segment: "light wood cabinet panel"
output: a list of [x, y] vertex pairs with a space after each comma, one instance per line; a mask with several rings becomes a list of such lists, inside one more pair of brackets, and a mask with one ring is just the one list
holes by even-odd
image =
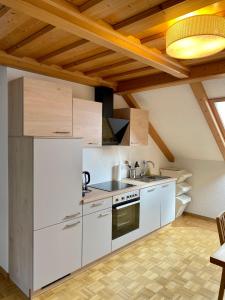
[[34, 276], [33, 287], [35, 291], [50, 283], [67, 275], [81, 267], [82, 232], [82, 218], [78, 218], [67, 222], [48, 227], [44, 229], [38, 230], [34, 232]]
[[73, 137], [83, 137], [83, 145], [86, 147], [94, 147], [102, 145], [102, 103], [74, 98], [73, 101]]
[[112, 240], [112, 209], [102, 210], [89, 215], [83, 216], [83, 245], [82, 262], [82, 266], [86, 265], [106, 255], [111, 252]]
[[127, 119], [130, 120], [129, 124], [126, 131], [122, 141], [121, 144], [124, 145], [148, 145], [148, 111], [142, 109], [130, 108], [121, 108], [123, 109], [118, 109], [114, 110], [114, 117], [123, 119]]
[[19, 78], [9, 83], [9, 132], [10, 136], [38, 136], [36, 137], [72, 136], [72, 90], [70, 87], [59, 85], [58, 83], [34, 79], [32, 78]]

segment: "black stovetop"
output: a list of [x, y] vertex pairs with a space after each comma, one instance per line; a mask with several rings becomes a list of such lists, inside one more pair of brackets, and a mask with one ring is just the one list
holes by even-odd
[[106, 181], [108, 182], [97, 183], [99, 184], [95, 184], [88, 186], [97, 189], [98, 189], [111, 192], [113, 191], [122, 190], [131, 187], [136, 186], [134, 185], [125, 183], [118, 181]]

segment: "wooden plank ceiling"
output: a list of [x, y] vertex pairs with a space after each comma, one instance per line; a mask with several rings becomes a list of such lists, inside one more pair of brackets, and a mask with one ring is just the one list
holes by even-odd
[[207, 0], [151, 0], [53, 0], [0, 0], [0, 64], [94, 86], [101, 85], [113, 87], [117, 92], [123, 94], [163, 85], [191, 82], [205, 77], [209, 78], [218, 74], [225, 75], [225, 52], [201, 60], [177, 61], [168, 57], [165, 53], [165, 30], [177, 20], [188, 14], [218, 14], [223, 16], [225, 12], [225, 1]]

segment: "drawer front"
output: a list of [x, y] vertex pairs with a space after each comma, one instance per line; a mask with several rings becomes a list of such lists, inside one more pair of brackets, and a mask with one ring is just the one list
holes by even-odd
[[85, 215], [93, 213], [104, 209], [111, 208], [112, 206], [112, 197], [108, 198], [107, 198], [92, 202], [88, 203], [83, 205], [83, 215]]
[[37, 290], [55, 281], [80, 268], [81, 266], [82, 231], [82, 218], [77, 218], [70, 221], [62, 223], [39, 230], [34, 231], [34, 262], [33, 291]]
[[111, 252], [112, 236], [112, 210], [110, 207], [109, 209], [103, 210], [83, 217], [83, 244], [82, 263], [82, 267], [106, 255]]

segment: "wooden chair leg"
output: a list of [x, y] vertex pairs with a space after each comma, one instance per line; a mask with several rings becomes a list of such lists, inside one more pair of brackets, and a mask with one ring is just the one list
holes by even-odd
[[223, 268], [222, 271], [220, 286], [219, 294], [218, 299], [219, 300], [223, 300], [224, 295], [225, 283], [225, 268]]

